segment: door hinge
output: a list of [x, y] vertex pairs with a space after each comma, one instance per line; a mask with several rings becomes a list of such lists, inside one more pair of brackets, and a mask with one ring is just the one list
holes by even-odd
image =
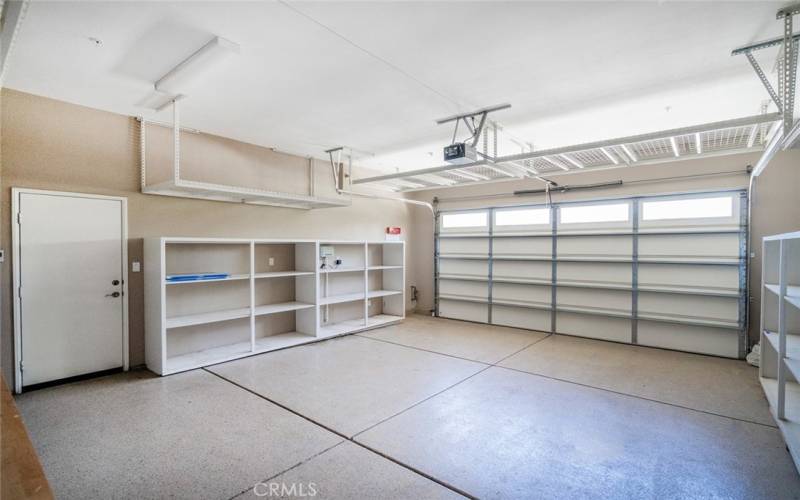
[[21, 373], [24, 369], [24, 362], [21, 360], [19, 363], [19, 369]]
[[18, 288], [18, 298], [21, 299], [22, 299], [21, 290], [21, 285], [19, 285]]
[[17, 215], [16, 220], [17, 218], [17, 223], [20, 224], [21, 224], [21, 212], [18, 212]]

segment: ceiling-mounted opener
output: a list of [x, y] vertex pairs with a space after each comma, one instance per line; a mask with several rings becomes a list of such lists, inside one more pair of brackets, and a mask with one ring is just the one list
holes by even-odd
[[[472, 163], [478, 161], [479, 152], [478, 154], [476, 147], [486, 122], [487, 115], [491, 112], [507, 109], [512, 106], [508, 103], [482, 108], [471, 112], [449, 116], [435, 121], [439, 125], [455, 121], [455, 127], [451, 144], [444, 147], [443, 151], [444, 161], [453, 164], [463, 164]], [[467, 139], [461, 142], [457, 142], [457, 136], [459, 124], [462, 120], [471, 134]]]

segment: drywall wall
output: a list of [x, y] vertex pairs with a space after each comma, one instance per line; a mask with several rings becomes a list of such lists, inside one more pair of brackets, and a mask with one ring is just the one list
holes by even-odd
[[[745, 174], [747, 166], [757, 161], [759, 154], [745, 154], [668, 162], [661, 164], [571, 174], [553, 177], [560, 185], [578, 185], [623, 180], [623, 186], [553, 194], [553, 201], [571, 201], [644, 194], [671, 193], [748, 187], [749, 175]], [[757, 179], [752, 214], [753, 257], [751, 261], [752, 282], [750, 338], [757, 342], [760, 301], [761, 258], [761, 238], [766, 235], [800, 230], [800, 204], [797, 193], [800, 186], [800, 151], [792, 150], [778, 154], [765, 172]], [[411, 193], [411, 198], [431, 202], [435, 196], [444, 201], [439, 205], [441, 210], [475, 207], [544, 203], [544, 195], [522, 196], [503, 196], [515, 190], [543, 188], [543, 182], [529, 179], [439, 190], [428, 190]], [[414, 275], [409, 278], [419, 287], [420, 295], [417, 311], [428, 313], [433, 307], [433, 222], [427, 214], [415, 212], [412, 224], [412, 237], [415, 244], [408, 249], [408, 259], [414, 262]], [[474, 197], [479, 199], [445, 201], [449, 198]], [[686, 179], [678, 179], [686, 175], [702, 176]], [[659, 177], [668, 179], [656, 181]]]
[[[139, 193], [139, 124], [134, 118], [92, 109], [5, 89], [1, 95], [2, 201], [0, 209], [2, 247], [10, 257], [10, 188], [20, 187], [122, 196], [128, 198], [129, 244], [129, 261], [142, 261], [142, 238], [158, 236], [196, 236], [286, 238], [382, 239], [386, 226], [400, 226], [407, 234], [412, 212], [426, 210], [391, 201], [354, 199], [350, 207], [308, 211], [146, 195]], [[192, 168], [218, 172], [218, 180], [236, 184], [241, 174], [267, 188], [277, 175], [301, 188], [301, 181], [308, 178], [306, 159], [220, 138], [192, 135], [186, 137], [184, 171], [189, 177], [197, 174]], [[0, 341], [3, 373], [10, 385], [12, 379], [13, 347], [11, 259], [7, 258], [2, 265], [2, 337]], [[129, 273], [129, 284], [131, 365], [144, 362], [143, 301], [143, 273]], [[153, 175], [170, 164], [160, 160], [172, 158], [168, 130], [148, 126], [148, 158]], [[319, 194], [331, 195], [330, 170], [323, 161], [316, 166]], [[199, 155], [191, 146], [204, 147]], [[291, 169], [301, 169], [299, 176]]]

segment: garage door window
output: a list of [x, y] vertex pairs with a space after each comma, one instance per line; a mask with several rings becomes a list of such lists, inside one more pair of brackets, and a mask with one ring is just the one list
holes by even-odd
[[462, 213], [444, 214], [442, 217], [442, 228], [446, 229], [461, 228], [478, 228], [487, 226], [487, 212], [468, 212], [466, 213]]
[[526, 209], [498, 210], [495, 214], [495, 226], [543, 225], [550, 224], [550, 208], [536, 208], [534, 209]]
[[666, 220], [712, 218], [730, 218], [733, 214], [733, 200], [732, 196], [691, 198], [656, 201], [643, 201], [642, 206], [642, 220]]
[[586, 223], [615, 222], [625, 222], [629, 220], [629, 203], [620, 203], [618, 204], [599, 204], [576, 206], [565, 206], [560, 209], [560, 224]]

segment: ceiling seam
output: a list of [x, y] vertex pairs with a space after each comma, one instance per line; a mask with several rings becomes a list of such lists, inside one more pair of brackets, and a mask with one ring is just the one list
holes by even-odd
[[288, 0], [278, 0], [278, 2], [298, 14], [313, 22], [342, 40], [371, 57], [381, 62], [387, 66], [442, 98], [455, 105], [460, 112], [469, 107], [469, 103], [464, 104], [438, 90], [429, 84], [416, 77], [388, 60], [374, 53], [350, 39], [308, 14], [290, 4]]

